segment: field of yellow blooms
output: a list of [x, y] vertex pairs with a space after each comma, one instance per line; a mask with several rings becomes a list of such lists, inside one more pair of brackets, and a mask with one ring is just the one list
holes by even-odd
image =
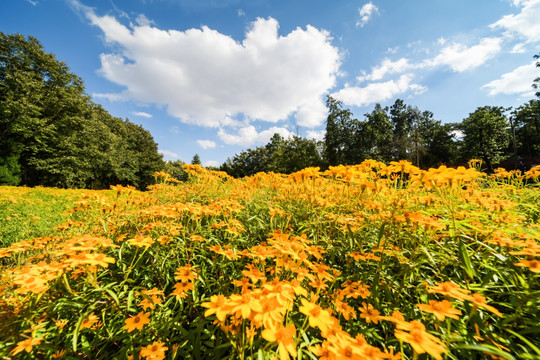
[[[262, 173], [240, 180], [193, 165], [185, 165], [190, 180], [181, 183], [162, 173], [155, 173], [156, 183], [146, 193], [118, 185], [106, 191], [10, 188], [0, 188], [0, 210], [34, 199], [32, 214], [0, 213], [4, 225], [16, 220], [29, 226], [40, 221], [47, 233], [37, 234], [26, 231], [0, 247], [0, 358], [5, 359], [462, 359], [540, 359], [540, 165], [524, 174], [500, 170], [489, 176], [479, 171], [481, 163], [472, 160], [468, 167], [421, 170], [402, 160], [388, 165], [369, 160], [359, 165], [332, 167], [324, 173], [312, 167], [290, 175]], [[52, 211], [52, 199], [65, 206]]]

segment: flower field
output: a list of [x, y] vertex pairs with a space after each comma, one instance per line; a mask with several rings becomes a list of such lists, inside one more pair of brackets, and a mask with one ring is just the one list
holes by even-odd
[[[0, 188], [0, 203], [6, 207], [41, 197], [20, 224], [33, 225], [39, 211], [55, 220], [41, 223], [40, 233], [22, 232], [0, 246], [0, 358], [41, 359], [456, 359], [540, 359], [540, 165], [524, 174], [500, 170], [489, 176], [479, 171], [481, 163], [472, 160], [468, 167], [421, 170], [404, 161], [385, 164], [368, 160], [359, 165], [332, 167], [324, 172], [312, 167], [290, 175], [263, 173], [239, 180], [193, 165], [185, 165], [189, 180], [181, 184], [163, 173], [156, 173], [156, 183], [146, 193], [118, 185], [106, 191], [10, 188]], [[12, 211], [5, 225], [23, 216]]]

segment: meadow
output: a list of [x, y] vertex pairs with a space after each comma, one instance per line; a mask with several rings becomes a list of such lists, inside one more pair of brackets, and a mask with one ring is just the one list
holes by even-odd
[[0, 358], [27, 359], [451, 359], [540, 359], [540, 165], [524, 173], [500, 169], [488, 176], [481, 171], [481, 162], [473, 159], [467, 167], [421, 170], [404, 161], [387, 164], [368, 160], [359, 165], [331, 167], [325, 172], [313, 167], [288, 175], [261, 173], [240, 180], [196, 165], [184, 165], [190, 179], [182, 183], [163, 173], [155, 173], [156, 184], [144, 192], [117, 185], [103, 191], [0, 187]]

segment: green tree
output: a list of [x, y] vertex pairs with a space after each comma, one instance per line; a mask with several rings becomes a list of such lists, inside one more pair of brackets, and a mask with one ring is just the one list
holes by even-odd
[[187, 181], [188, 177], [188, 175], [183, 168], [184, 162], [180, 160], [175, 160], [177, 161], [168, 161], [166, 162], [163, 170], [174, 178], [181, 181]]
[[393, 159], [393, 125], [388, 115], [388, 108], [383, 108], [380, 104], [376, 104], [374, 110], [370, 113], [365, 114], [367, 120], [362, 128], [361, 136], [366, 142], [365, 148], [367, 152], [366, 157], [380, 161], [387, 162]]
[[516, 146], [518, 155], [523, 156], [540, 156], [540, 100], [532, 100], [513, 111], [511, 117], [515, 128]]
[[328, 114], [326, 124], [326, 132], [324, 140], [325, 144], [325, 148], [324, 152], [325, 158], [329, 165], [333, 166], [341, 164], [353, 164], [362, 160], [358, 153], [359, 147], [357, 135], [360, 126], [360, 122], [352, 117], [352, 112], [348, 109], [343, 108], [342, 102], [333, 98], [328, 95], [327, 102]]
[[163, 169], [163, 162], [151, 135], [139, 126], [111, 116], [101, 106], [94, 104], [85, 92], [83, 81], [77, 76], [71, 73], [65, 63], [59, 61], [51, 54], [46, 53], [38, 40], [32, 37], [26, 38], [21, 35], [6, 35], [0, 32], [0, 183], [70, 187], [102, 188], [117, 183], [135, 185], [142, 189], [152, 182], [152, 172]]
[[493, 165], [505, 159], [506, 152], [510, 138], [508, 130], [509, 125], [505, 113], [505, 109], [502, 107], [485, 106], [477, 108], [475, 112], [470, 114], [461, 124], [460, 127], [464, 134], [463, 141], [463, 153], [468, 159], [473, 158], [479, 158], [483, 160], [489, 171], [493, 171]]
[[191, 162], [191, 164], [197, 165], [201, 165], [201, 160], [199, 155], [197, 154], [195, 154], [192, 159]]

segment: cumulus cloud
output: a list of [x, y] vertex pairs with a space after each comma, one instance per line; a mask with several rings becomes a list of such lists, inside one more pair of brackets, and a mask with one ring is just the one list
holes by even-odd
[[470, 47], [457, 43], [453, 43], [445, 47], [441, 50], [439, 55], [432, 59], [426, 60], [423, 65], [433, 67], [444, 65], [448, 66], [454, 71], [461, 72], [473, 69], [483, 64], [501, 51], [501, 46], [502, 38], [491, 37], [493, 38], [484, 38], [480, 40], [479, 44]]
[[158, 153], [162, 154], [165, 158], [170, 158], [177, 159], [179, 158], [178, 154], [175, 153], [171, 151], [167, 150], [160, 149], [159, 148]]
[[488, 90], [488, 95], [507, 94], [518, 94], [523, 97], [528, 97], [533, 95], [534, 91], [532, 88], [532, 81], [537, 75], [537, 69], [534, 61], [529, 64], [521, 66], [508, 73], [503, 74], [500, 78], [492, 81], [482, 87], [483, 89]]
[[121, 94], [101, 94], [111, 100], [126, 99], [166, 106], [168, 113], [186, 123], [212, 127], [221, 127], [237, 116], [276, 123], [295, 113], [299, 114], [301, 126], [319, 126], [325, 118], [320, 111], [321, 99], [335, 84], [341, 61], [338, 49], [332, 45], [329, 33], [309, 25], [304, 28], [298, 28], [284, 36], [278, 35], [279, 23], [273, 18], [264, 19], [259, 18], [252, 23], [241, 42], [204, 26], [200, 29], [176, 30], [163, 30], [140, 18], [137, 24], [124, 25], [111, 15], [99, 16], [91, 9], [72, 0], [91, 22], [103, 31], [105, 40], [115, 51], [101, 55], [101, 74], [111, 81], [126, 88]]
[[272, 127], [264, 131], [258, 132], [254, 126], [251, 125], [240, 128], [237, 135], [228, 133], [223, 129], [219, 129], [218, 134], [219, 138], [225, 143], [229, 145], [233, 145], [250, 146], [256, 144], [264, 144], [268, 142], [275, 133], [281, 134], [280, 135], [285, 138], [293, 137], [293, 133], [286, 129], [282, 127]]
[[144, 112], [136, 111], [132, 111], [131, 114], [135, 116], [143, 117], [148, 118], [152, 118], [152, 115], [148, 113]]
[[525, 44], [521, 43], [517, 43], [519, 44], [514, 45], [510, 52], [511, 53], [525, 53], [527, 51], [525, 47]]
[[369, 2], [361, 7], [359, 10], [360, 19], [356, 22], [356, 26], [364, 27], [369, 21], [375, 13], [378, 13], [378, 7], [376, 6], [371, 2]]
[[387, 74], [391, 74], [402, 73], [410, 70], [416, 67], [416, 65], [410, 63], [408, 59], [404, 58], [401, 58], [395, 61], [385, 58], [379, 66], [372, 67], [370, 74], [358, 76], [357, 79], [359, 81], [375, 81], [383, 79]]
[[[483, 38], [479, 40], [478, 44], [470, 46], [454, 42], [447, 44], [447, 41], [438, 40], [438, 45], [445, 45], [436, 56], [417, 62], [412, 62], [407, 58], [403, 57], [395, 61], [385, 58], [379, 65], [372, 67], [370, 73], [364, 72], [356, 78], [359, 82], [368, 81], [379, 81], [390, 75], [409, 73], [412, 71], [422, 69], [426, 70], [449, 67], [453, 72], [462, 72], [476, 68], [482, 65], [501, 51], [502, 38], [494, 38]], [[413, 83], [412, 89], [417, 94], [424, 92], [427, 88]]]
[[516, 34], [524, 39], [528, 42], [531, 43], [540, 41], [540, 0], [523, 0], [521, 1], [514, 1], [514, 5], [519, 6], [523, 6], [519, 14], [506, 15], [496, 22], [489, 26], [493, 28], [501, 28], [505, 30], [510, 34]]
[[410, 90], [417, 91], [424, 88], [422, 85], [412, 83], [412, 76], [407, 74], [401, 76], [397, 81], [393, 80], [383, 82], [371, 83], [364, 87], [346, 87], [331, 95], [347, 105], [362, 106], [385, 101]]
[[203, 149], [207, 149], [214, 148], [216, 147], [216, 143], [214, 141], [208, 140], [197, 140], [197, 142]]

